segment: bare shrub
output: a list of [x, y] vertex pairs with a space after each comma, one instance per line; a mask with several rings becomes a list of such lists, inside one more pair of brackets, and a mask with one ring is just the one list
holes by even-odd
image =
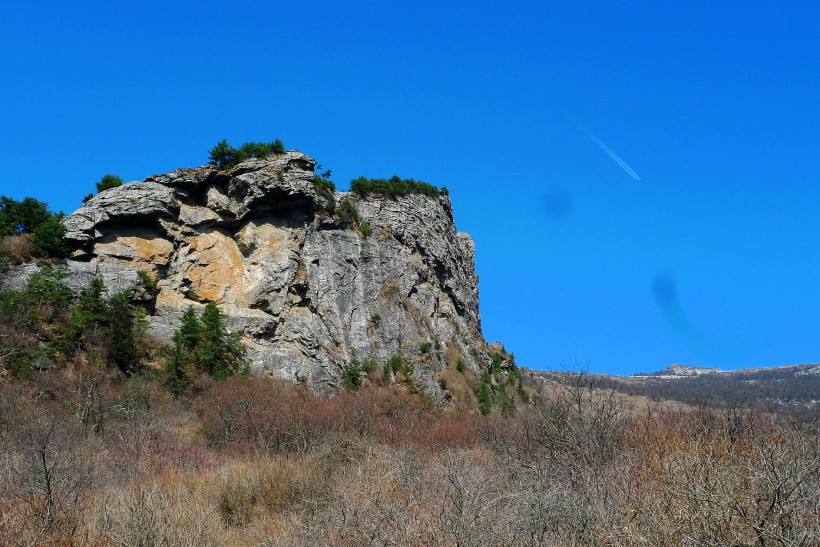
[[303, 386], [294, 386], [270, 379], [264, 380], [234, 377], [217, 384], [200, 398], [198, 407], [203, 424], [203, 431], [209, 444], [216, 447], [230, 446], [262, 449], [268, 453], [306, 453], [311, 445], [339, 419], [327, 410], [330, 405], [312, 394]]
[[810, 544], [820, 539], [816, 516], [820, 455], [817, 433], [795, 426], [787, 426], [766, 415], [747, 414], [742, 420], [746, 423], [738, 430], [738, 423], [712, 411], [700, 411], [696, 413], [662, 415], [638, 424], [633, 428], [631, 443], [641, 465], [635, 467], [644, 486], [628, 500], [633, 517], [629, 524], [634, 536], [652, 542], [666, 543], [792, 545]]
[[261, 479], [256, 469], [246, 464], [240, 464], [231, 466], [220, 471], [217, 478], [216, 495], [216, 504], [226, 526], [243, 526], [249, 523], [253, 517], [254, 510], [261, 494]]
[[429, 472], [433, 465], [410, 450], [400, 449], [381, 451], [372, 447], [362, 453], [355, 465], [347, 465], [337, 469], [332, 486], [309, 517], [288, 527], [289, 544], [304, 545], [433, 545], [441, 543], [437, 538], [436, 512], [432, 509], [437, 506]]
[[75, 537], [81, 520], [82, 506], [91, 486], [92, 474], [91, 462], [79, 441], [79, 435], [50, 413], [38, 412], [24, 418], [16, 437], [17, 450], [9, 456], [7, 471], [4, 482], [4, 492], [12, 502], [13, 514], [12, 519], [22, 519], [17, 523], [18, 539], [40, 543], [53, 541], [57, 538], [71, 539]]
[[623, 434], [629, 422], [621, 408], [620, 397], [612, 390], [602, 389], [594, 377], [581, 373], [568, 376], [567, 382], [552, 385], [533, 396], [532, 403], [520, 411], [518, 418], [501, 421], [488, 420], [484, 438], [500, 452], [515, 461], [534, 467], [546, 459], [554, 462], [556, 468], [564, 470], [571, 475], [582, 469], [596, 469], [613, 459], [623, 445]]
[[90, 522], [90, 536], [98, 538], [101, 543], [125, 546], [152, 546], [157, 545], [192, 546], [218, 546], [236, 543], [222, 525], [221, 516], [215, 506], [203, 502], [203, 498], [195, 483], [190, 480], [182, 482], [173, 481], [167, 484], [153, 482], [114, 489], [100, 499], [94, 510], [94, 517]]
[[260, 471], [260, 480], [259, 503], [267, 510], [281, 513], [302, 510], [302, 505], [316, 502], [322, 497], [330, 479], [329, 470], [320, 468], [313, 459], [297, 459], [285, 457], [280, 457], [268, 462], [263, 462]]
[[520, 529], [514, 521], [512, 510], [520, 493], [509, 488], [503, 473], [493, 465], [489, 455], [480, 451], [464, 452], [453, 451], [446, 453], [440, 465], [440, 473], [445, 482], [439, 517], [442, 530], [457, 545], [495, 545], [509, 541], [516, 536]]
[[480, 433], [483, 417], [464, 413], [449, 412], [436, 419], [430, 420], [421, 427], [410, 440], [419, 446], [432, 451], [451, 449], [469, 449], [482, 445]]
[[459, 372], [457, 368], [457, 364], [450, 365], [438, 374], [438, 379], [442, 389], [445, 389], [450, 396], [450, 404], [458, 410], [465, 411], [474, 410], [478, 408], [478, 403], [475, 394], [474, 387], [477, 387], [478, 383], [474, 375], [471, 371]]

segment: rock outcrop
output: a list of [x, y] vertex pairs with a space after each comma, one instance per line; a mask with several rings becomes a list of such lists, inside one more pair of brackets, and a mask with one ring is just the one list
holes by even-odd
[[339, 386], [342, 367], [353, 359], [373, 359], [380, 365], [397, 352], [414, 364], [416, 380], [433, 393], [439, 393], [433, 373], [446, 367], [444, 353], [457, 354], [474, 370], [490, 359], [481, 331], [473, 240], [465, 233], [456, 233], [449, 196], [410, 195], [394, 198], [372, 195], [362, 198], [343, 191], [325, 196], [339, 204], [344, 198], [352, 202], [372, 231], [366, 238], [354, 225], [322, 212], [314, 185], [314, 159], [295, 151], [260, 159], [251, 159], [225, 171], [209, 166], [175, 171], [101, 192], [64, 221], [73, 251], [67, 263], [72, 287], [81, 288], [94, 276], [102, 276], [112, 293], [140, 285], [138, 270], [145, 270], [157, 283], [158, 291], [150, 307], [150, 332], [169, 339], [186, 307], [215, 302], [226, 316], [230, 330], [242, 331], [253, 370], [289, 379], [305, 378], [313, 388], [323, 392]]

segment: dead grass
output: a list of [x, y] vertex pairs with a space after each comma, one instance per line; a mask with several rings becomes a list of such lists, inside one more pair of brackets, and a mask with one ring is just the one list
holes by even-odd
[[393, 280], [386, 280], [382, 286], [380, 293], [383, 298], [390, 299], [398, 295], [400, 289], [398, 284]]
[[14, 235], [6, 236], [0, 239], [0, 256], [5, 256], [10, 261], [14, 263], [19, 263], [30, 260], [34, 258], [34, 247], [31, 238], [29, 234], [16, 234]]

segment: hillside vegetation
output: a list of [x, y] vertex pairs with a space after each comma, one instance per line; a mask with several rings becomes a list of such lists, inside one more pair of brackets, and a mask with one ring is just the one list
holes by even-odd
[[485, 415], [465, 409], [444, 408], [398, 385], [382, 386], [367, 382], [329, 398], [315, 396], [305, 386], [262, 377], [235, 376], [218, 381], [203, 373], [177, 398], [170, 386], [146, 372], [127, 377], [94, 352], [82, 352], [67, 367], [0, 382], [0, 456], [4, 472], [0, 478], [0, 534], [6, 545], [211, 545], [244, 544], [295, 545], [613, 545], [811, 545], [820, 538], [817, 515], [820, 459], [817, 424], [799, 425], [784, 416], [738, 406], [719, 411], [665, 405], [621, 396], [581, 374], [562, 384], [534, 383], [527, 387], [530, 402], [503, 414], [497, 409]]

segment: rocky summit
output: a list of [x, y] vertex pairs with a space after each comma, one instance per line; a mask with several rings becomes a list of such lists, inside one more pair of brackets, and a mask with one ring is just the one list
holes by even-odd
[[[226, 170], [211, 166], [181, 169], [103, 191], [63, 221], [72, 251], [67, 263], [70, 287], [79, 291], [95, 277], [103, 278], [110, 294], [132, 289], [149, 311], [150, 333], [169, 340], [186, 308], [214, 302], [225, 315], [229, 330], [242, 333], [252, 371], [292, 380], [303, 380], [319, 392], [340, 387], [342, 368], [353, 360], [373, 360], [380, 365], [397, 353], [414, 365], [416, 380], [434, 394], [441, 395], [434, 375], [456, 357], [475, 370], [489, 362], [490, 349], [482, 338], [473, 242], [468, 234], [456, 231], [449, 196], [412, 194], [394, 197], [374, 193], [365, 196], [316, 189], [315, 160], [301, 152], [292, 151], [263, 158], [252, 158]], [[328, 213], [346, 200], [354, 205], [360, 217], [357, 223]], [[156, 282], [156, 290], [146, 291], [143, 270]]]

